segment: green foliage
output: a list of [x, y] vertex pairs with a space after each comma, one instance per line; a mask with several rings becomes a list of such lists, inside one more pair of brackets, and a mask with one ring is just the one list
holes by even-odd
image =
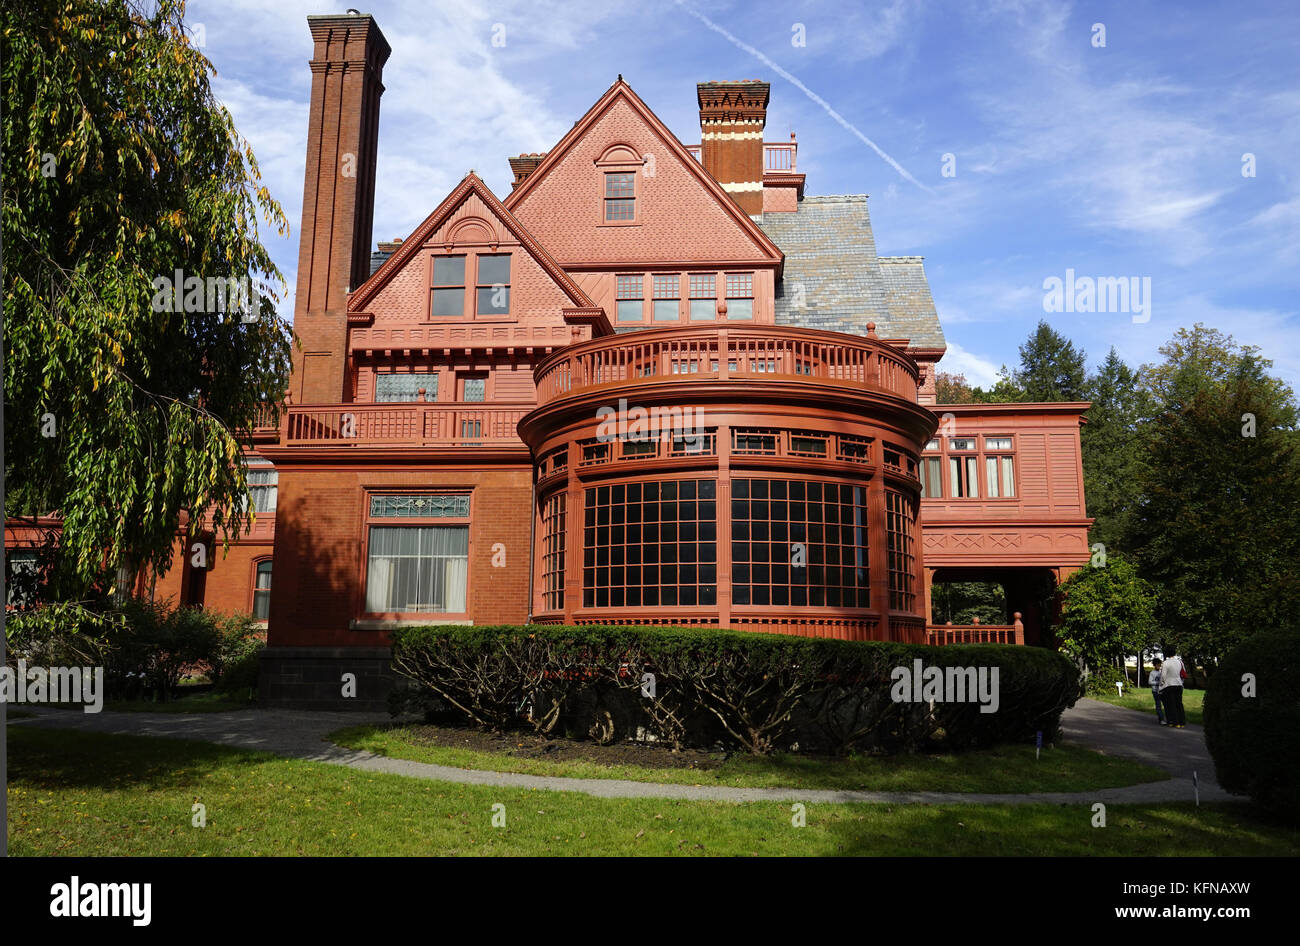
[[[260, 625], [247, 614], [234, 613], [215, 617], [216, 644], [209, 662], [211, 680], [220, 689], [234, 668], [242, 668], [246, 679], [248, 666], [257, 667], [260, 652], [265, 645], [265, 635]], [[237, 689], [244, 685], [242, 681], [233, 686]], [[253, 687], [256, 685], [256, 675], [254, 671]]]
[[1126, 547], [1132, 550], [1143, 575], [1158, 589], [1157, 616], [1167, 640], [1195, 663], [1209, 667], [1236, 644], [1260, 630], [1288, 626], [1300, 606], [1300, 456], [1297, 445], [1295, 400], [1289, 389], [1265, 373], [1272, 363], [1259, 358], [1255, 350], [1198, 325], [1193, 331], [1183, 330], [1162, 350], [1168, 361], [1157, 368], [1143, 368], [1144, 381], [1156, 403], [1155, 414], [1144, 427], [1137, 476], [1137, 503]]
[[[1042, 649], [999, 645], [935, 647], [883, 642], [852, 642], [783, 635], [672, 627], [570, 627], [540, 626], [438, 626], [395, 629], [392, 633], [393, 668], [428, 691], [460, 717], [496, 731], [530, 724], [537, 732], [568, 731], [607, 743], [644, 729], [673, 744], [709, 747], [721, 743], [760, 755], [797, 742], [801, 749], [898, 752], [925, 748], [963, 748], [1032, 739], [1036, 732], [1055, 733], [1061, 712], [1078, 696], [1078, 671], [1066, 657]], [[981, 714], [976, 703], [896, 702], [891, 698], [892, 670], [911, 667], [918, 658], [925, 667], [998, 667], [999, 711]], [[642, 695], [642, 673], [654, 674], [654, 697]]]
[[[210, 525], [226, 537], [241, 533], [247, 494], [238, 443], [266, 405], [278, 405], [287, 385], [292, 332], [276, 315], [271, 284], [284, 282], [256, 232], [259, 212], [283, 234], [288, 222], [263, 186], [251, 151], [208, 86], [212, 65], [185, 37], [183, 2], [161, 0], [156, 5], [90, 0], [32, 0], [3, 7], [3, 164], [5, 476], [7, 515], [58, 513], [64, 528], [48, 581], [53, 600], [86, 603], [87, 593], [124, 563], [166, 570], [183, 510], [210, 512]], [[250, 322], [224, 311], [155, 311], [155, 281], [180, 269], [188, 278], [246, 278], [261, 292], [260, 309]]]
[[1040, 320], [1034, 332], [1019, 350], [1021, 361], [1020, 367], [1013, 375], [1015, 386], [1024, 394], [1019, 400], [1034, 402], [1081, 401], [1086, 399], [1087, 389], [1085, 353], [1052, 328], [1046, 320]]
[[1089, 380], [1087, 399], [1092, 403], [1080, 433], [1088, 514], [1096, 519], [1089, 533], [1090, 543], [1103, 543], [1108, 549], [1120, 547], [1129, 530], [1137, 475], [1136, 467], [1141, 446], [1142, 422], [1150, 412], [1150, 397], [1138, 384], [1138, 374], [1126, 365], [1112, 347], [1097, 373]]
[[940, 624], [948, 622], [958, 625], [971, 624], [976, 617], [983, 624], [1009, 624], [1006, 603], [1006, 596], [1002, 585], [992, 582], [943, 582], [932, 585], [931, 603], [934, 622]]
[[1063, 586], [1064, 600], [1056, 632], [1065, 651], [1082, 660], [1092, 674], [1102, 673], [1109, 683], [1115, 682], [1101, 671], [1112, 668], [1116, 658], [1138, 653], [1157, 639], [1159, 630], [1154, 617], [1155, 590], [1141, 577], [1133, 563], [1112, 555], [1102, 567], [1085, 567], [1071, 576]]
[[102, 656], [110, 693], [133, 697], [135, 690], [142, 687], [152, 692], [160, 702], [173, 697], [183, 676], [204, 670], [217, 651], [220, 639], [214, 615], [199, 608], [166, 609], [165, 605], [133, 598], [124, 606], [125, 621], [114, 626], [108, 635]]
[[[1217, 673], [1207, 683], [1204, 707], [1206, 744], [1214, 760], [1219, 783], [1230, 791], [1248, 794], [1263, 808], [1292, 822], [1300, 821], [1300, 713], [1300, 635], [1294, 628], [1261, 632], [1238, 646], [1222, 659]], [[1245, 695], [1245, 675], [1254, 675], [1254, 695]]]

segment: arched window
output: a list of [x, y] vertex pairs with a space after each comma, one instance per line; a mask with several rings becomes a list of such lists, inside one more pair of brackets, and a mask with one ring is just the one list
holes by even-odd
[[253, 620], [266, 621], [269, 615], [269, 611], [272, 571], [272, 561], [268, 559], [256, 562], [253, 593], [252, 614]]

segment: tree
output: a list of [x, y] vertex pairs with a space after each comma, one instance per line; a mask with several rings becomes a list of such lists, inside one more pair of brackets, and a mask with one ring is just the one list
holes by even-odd
[[254, 156], [209, 88], [210, 62], [188, 41], [179, 0], [146, 5], [92, 0], [34, 0], [5, 6], [3, 17], [3, 190], [4, 290], [6, 515], [58, 513], [63, 526], [47, 589], [55, 598], [78, 598], [105, 584], [120, 564], [167, 569], [177, 528], [204, 513], [224, 538], [242, 531], [247, 492], [239, 443], [268, 405], [275, 412], [287, 387], [292, 332], [275, 314], [273, 284], [284, 282], [257, 234], [258, 213], [285, 234], [288, 222], [261, 182]]
[[1090, 540], [1112, 548], [1119, 546], [1129, 529], [1128, 522], [1134, 502], [1137, 455], [1142, 421], [1149, 412], [1149, 397], [1138, 385], [1138, 374], [1127, 366], [1112, 347], [1096, 374], [1089, 381], [1087, 399], [1091, 402], [1081, 434], [1082, 454], [1088, 512], [1096, 520], [1090, 531]]
[[1118, 556], [1109, 556], [1105, 566], [1084, 568], [1070, 577], [1062, 586], [1063, 601], [1057, 632], [1063, 649], [1082, 661], [1093, 674], [1112, 664], [1115, 659], [1144, 650], [1158, 638], [1155, 611], [1156, 597], [1151, 585], [1140, 576], [1134, 564]]
[[963, 374], [952, 374], [940, 371], [935, 376], [936, 398], [937, 404], [966, 404], [973, 402], [972, 387]]
[[1230, 337], [1198, 324], [1192, 330], [1183, 329], [1162, 349], [1164, 363], [1142, 368], [1142, 381], [1155, 404], [1153, 419], [1145, 426], [1135, 475], [1138, 499], [1125, 548], [1133, 550], [1144, 576], [1158, 588], [1157, 614], [1168, 642], [1193, 660], [1212, 667], [1217, 658], [1258, 630], [1286, 626], [1300, 607], [1300, 459], [1295, 397], [1283, 382], [1266, 374], [1272, 363], [1259, 357], [1254, 346], [1237, 346]]
[[1087, 390], [1085, 353], [1052, 328], [1045, 320], [1040, 320], [1034, 332], [1019, 350], [1021, 361], [1020, 367], [1013, 375], [1015, 385], [1023, 395], [1020, 400], [1036, 402], [1067, 401], [1080, 401], [1085, 399]]

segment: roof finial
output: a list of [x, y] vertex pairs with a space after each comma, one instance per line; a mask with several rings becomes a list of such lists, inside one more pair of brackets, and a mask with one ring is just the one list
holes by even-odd
[[621, 73], [617, 75], [617, 79], [618, 83], [623, 81], [623, 77]]

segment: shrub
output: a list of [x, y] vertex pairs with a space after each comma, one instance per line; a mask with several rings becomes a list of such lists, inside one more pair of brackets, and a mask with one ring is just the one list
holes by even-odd
[[[529, 724], [536, 732], [571, 731], [605, 742], [644, 731], [677, 747], [727, 745], [762, 754], [791, 744], [830, 751], [901, 751], [937, 747], [959, 748], [1030, 739], [1039, 731], [1055, 733], [1061, 712], [1078, 698], [1078, 670], [1066, 657], [1047, 650], [1005, 645], [928, 646], [881, 642], [851, 642], [784, 635], [695, 628], [508, 626], [398, 628], [392, 634], [394, 668], [463, 719], [496, 731]], [[997, 668], [999, 710], [984, 714], [976, 702], [900, 702], [891, 697], [895, 668], [910, 672], [918, 659], [924, 668]]]
[[[1248, 794], [1260, 807], [1294, 822], [1300, 809], [1300, 635], [1294, 630], [1261, 631], [1239, 645], [1221, 660], [1219, 666], [1207, 683], [1204, 702], [1204, 721], [1207, 746], [1214, 760], [1219, 783], [1229, 791]], [[1245, 674], [1254, 675], [1254, 696], [1245, 695]]]
[[[247, 614], [234, 613], [217, 617], [215, 622], [216, 642], [213, 654], [209, 660], [210, 674], [215, 690], [237, 690], [249, 687], [256, 687], [257, 669], [261, 651], [265, 645], [264, 630]], [[237, 673], [241, 679], [231, 682], [226, 679], [233, 673]], [[250, 666], [252, 683], [248, 683]]]
[[169, 611], [164, 604], [133, 598], [124, 605], [125, 620], [111, 629], [107, 636], [103, 657], [110, 692], [115, 696], [133, 699], [147, 691], [163, 702], [173, 696], [182, 676], [202, 665], [209, 665], [217, 651], [220, 636], [213, 615], [198, 608], [183, 608]]

